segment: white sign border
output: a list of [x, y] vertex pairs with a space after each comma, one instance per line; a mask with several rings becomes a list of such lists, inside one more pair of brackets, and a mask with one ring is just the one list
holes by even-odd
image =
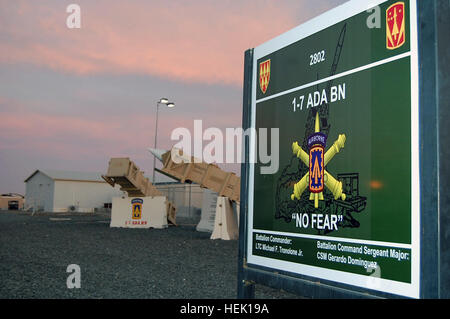
[[[420, 298], [420, 185], [419, 162], [419, 106], [418, 46], [417, 23], [417, 4], [415, 0], [410, 0], [410, 37], [411, 79], [411, 187], [411, 232], [412, 236], [411, 247], [411, 284], [329, 269], [290, 262], [258, 256], [252, 254], [253, 240], [253, 219], [254, 169], [256, 161], [255, 135], [250, 135], [249, 158], [248, 218], [247, 241], [247, 264], [253, 264], [303, 275], [315, 277], [336, 282], [414, 298]], [[259, 46], [254, 49], [253, 63], [251, 117], [250, 127], [255, 128], [256, 114], [257, 60], [269, 54], [356, 15], [389, 0], [375, 0], [371, 1], [351, 0]]]

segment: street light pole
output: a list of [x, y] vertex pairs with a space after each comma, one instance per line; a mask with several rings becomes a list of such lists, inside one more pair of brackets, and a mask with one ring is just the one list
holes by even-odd
[[[156, 116], [155, 133], [154, 147], [156, 150], [157, 146], [157, 134], [158, 126], [159, 102], [157, 102], [156, 109]], [[154, 155], [153, 166], [153, 174], [152, 181], [155, 185], [155, 172], [156, 158]]]
[[[174, 107], [176, 105], [172, 102], [168, 102], [170, 101], [166, 98], [161, 98], [156, 104], [156, 113], [155, 128], [155, 132], [154, 149], [157, 149], [157, 137], [158, 125], [159, 105], [162, 104], [163, 104], [170, 108]], [[153, 166], [153, 176], [152, 181], [154, 185], [155, 183], [155, 172], [156, 162], [156, 158], [154, 155]]]

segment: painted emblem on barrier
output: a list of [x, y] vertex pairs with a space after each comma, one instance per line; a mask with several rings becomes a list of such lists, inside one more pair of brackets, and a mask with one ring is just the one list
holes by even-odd
[[271, 60], [269, 59], [265, 61], [260, 63], [259, 68], [259, 80], [260, 88], [263, 94], [265, 94], [267, 90], [269, 84], [270, 78], [270, 74]]
[[405, 6], [404, 2], [397, 2], [389, 7], [386, 12], [386, 43], [387, 49], [392, 50], [396, 49], [402, 46], [405, 42], [406, 37], [405, 30]]
[[319, 200], [324, 200], [323, 191], [325, 186], [331, 191], [335, 199], [345, 200], [346, 196], [343, 192], [342, 182], [338, 181], [329, 173], [324, 169], [328, 163], [344, 146], [346, 139], [345, 134], [340, 134], [338, 138], [326, 153], [325, 150], [327, 136], [320, 132], [320, 127], [319, 114], [317, 111], [315, 121], [315, 133], [311, 135], [308, 139], [309, 154], [304, 151], [295, 141], [292, 145], [292, 151], [303, 163], [309, 167], [309, 171], [303, 177], [299, 182], [294, 185], [294, 189], [290, 200], [299, 200], [303, 192], [308, 188], [310, 192], [310, 200], [314, 200], [314, 207], [319, 208]]
[[132, 208], [132, 219], [141, 219], [142, 215], [142, 209], [143, 199], [137, 198], [131, 200]]

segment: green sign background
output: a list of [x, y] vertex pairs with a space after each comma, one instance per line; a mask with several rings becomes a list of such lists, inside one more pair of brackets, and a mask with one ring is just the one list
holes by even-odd
[[[267, 59], [271, 59], [270, 80], [265, 95], [256, 83], [256, 119], [255, 128], [279, 128], [280, 167], [276, 174], [262, 175], [259, 168], [268, 164], [256, 163], [254, 171], [253, 224], [254, 236], [262, 231], [324, 236], [337, 243], [342, 239], [354, 239], [396, 244], [412, 244], [411, 194], [411, 57], [407, 54], [410, 50], [409, 14], [406, 14], [406, 43], [394, 51], [386, 49], [386, 27], [384, 15], [388, 7], [397, 1], [389, 1], [380, 5], [382, 20], [381, 28], [367, 28], [367, 20], [371, 13], [364, 12], [263, 57], [257, 60], [256, 66]], [[330, 205], [330, 201], [322, 201], [318, 210], [302, 201], [290, 200], [294, 185], [302, 176], [293, 174], [305, 165], [292, 154], [292, 143], [297, 141], [301, 147], [306, 134], [305, 125], [312, 108], [307, 108], [308, 96], [333, 86], [345, 85], [345, 99], [326, 105], [329, 109], [328, 121], [329, 128], [326, 151], [342, 133], [346, 135], [345, 146], [325, 168], [335, 179], [340, 174], [358, 173], [359, 196], [365, 198], [366, 207], [360, 212], [350, 212], [350, 218], [357, 220], [353, 224], [341, 220], [337, 230], [326, 232], [311, 227], [311, 213], [332, 214], [324, 208]], [[361, 274], [373, 274], [363, 267], [317, 259], [319, 252], [338, 254], [336, 252], [317, 249], [317, 240], [293, 237], [293, 243], [287, 248], [303, 251], [301, 256], [294, 256], [262, 249], [261, 242], [254, 239], [252, 254], [261, 256]], [[402, 249], [410, 257], [397, 261], [393, 256], [386, 258], [356, 255], [379, 263], [382, 278], [411, 283], [411, 249]], [[271, 98], [271, 96], [327, 77], [403, 54], [400, 58], [357, 72], [299, 90]], [[292, 215], [300, 212], [309, 216], [310, 224], [307, 228], [298, 227]], [[322, 51], [326, 52], [324, 62], [310, 66], [310, 55]], [[345, 31], [341, 53], [334, 74], [332, 70], [338, 45]], [[293, 101], [299, 102], [304, 95], [303, 107], [294, 109]], [[312, 109], [322, 115], [324, 106], [317, 106]], [[406, 12], [409, 12], [409, 2], [405, 0]], [[327, 189], [324, 194], [330, 198], [331, 194]], [[308, 188], [303, 196], [310, 196]], [[330, 92], [326, 91], [327, 97], [330, 102]], [[286, 176], [286, 172], [292, 174], [290, 178]], [[283, 179], [291, 182], [279, 183]], [[256, 75], [259, 80], [259, 69]]]

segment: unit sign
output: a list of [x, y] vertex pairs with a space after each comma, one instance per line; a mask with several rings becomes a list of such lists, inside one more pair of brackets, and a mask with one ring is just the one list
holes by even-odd
[[[250, 164], [248, 198], [249, 210], [247, 263], [343, 285], [347, 285], [410, 297], [419, 297], [419, 233], [418, 82], [416, 1], [371, 1], [380, 11], [369, 10], [368, 1], [351, 1], [254, 49], [252, 92], [251, 126], [257, 131], [261, 128], [279, 128], [279, 170], [274, 174], [266, 175], [261, 172], [262, 163]], [[373, 12], [381, 12], [379, 28], [369, 24]], [[249, 149], [254, 153], [256, 140], [252, 139]]]

